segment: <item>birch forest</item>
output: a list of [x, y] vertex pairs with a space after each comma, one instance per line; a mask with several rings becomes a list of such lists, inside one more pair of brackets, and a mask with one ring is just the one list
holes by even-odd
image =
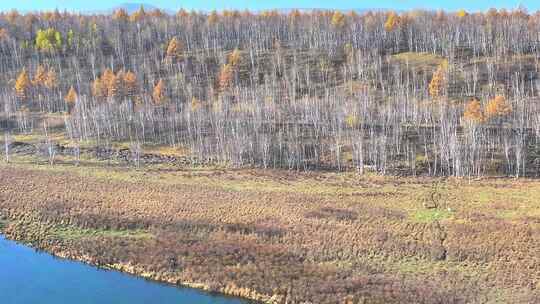
[[[457, 176], [537, 176], [540, 172], [540, 12], [492, 10], [483, 13], [422, 11], [394, 12], [381, 11], [355, 12], [317, 10], [196, 12], [180, 10], [175, 14], [142, 8], [131, 14], [121, 9], [111, 14], [79, 14], [57, 11], [34, 13], [5, 12], [0, 15], [0, 129], [5, 140], [5, 156], [9, 159], [10, 138], [17, 135], [42, 134], [51, 155], [57, 147], [49, 133], [61, 131], [75, 148], [87, 143], [104, 150], [113, 142], [127, 142], [136, 154], [149, 144], [187, 150], [191, 161], [239, 167], [370, 172], [393, 175]], [[62, 125], [51, 128], [43, 117], [61, 117]]]

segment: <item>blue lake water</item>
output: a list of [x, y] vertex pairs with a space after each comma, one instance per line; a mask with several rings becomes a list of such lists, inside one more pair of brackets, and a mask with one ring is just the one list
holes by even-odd
[[0, 235], [0, 303], [5, 304], [122, 304], [166, 304], [170, 303], [225, 304], [244, 304], [250, 302], [238, 299], [208, 294], [194, 289], [174, 287], [138, 278], [115, 271], [102, 270], [82, 263], [56, 258], [50, 255], [7, 240]]

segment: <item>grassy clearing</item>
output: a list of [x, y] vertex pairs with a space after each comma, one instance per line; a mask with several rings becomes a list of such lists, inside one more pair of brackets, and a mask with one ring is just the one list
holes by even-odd
[[426, 210], [419, 210], [413, 213], [412, 216], [412, 220], [416, 222], [423, 223], [431, 223], [431, 222], [443, 220], [451, 218], [453, 214], [453, 212], [449, 210], [428, 209]]
[[444, 62], [445, 59], [443, 57], [429, 53], [405, 52], [403, 52], [392, 56], [392, 59], [404, 63], [408, 64], [412, 68], [435, 67]]
[[[144, 168], [108, 167], [100, 161], [90, 160], [77, 167], [68, 162], [52, 166], [16, 158], [14, 164], [0, 164], [0, 172], [13, 182], [0, 187], [0, 207], [32, 212], [37, 211], [56, 223], [72, 223], [41, 232], [39, 240], [53, 239], [73, 247], [72, 255], [94, 258], [101, 265], [110, 261], [127, 261], [162, 274], [167, 273], [177, 281], [228, 282], [237, 286], [251, 286], [263, 294], [284, 293], [279, 288], [296, 279], [295, 286], [307, 286], [294, 291], [299, 297], [309, 298], [327, 291], [320, 285], [338, 280], [345, 285], [365, 276], [375, 283], [365, 292], [361, 284], [350, 289], [352, 293], [369, 292], [378, 295], [377, 286], [405, 286], [392, 292], [403, 300], [419, 285], [441, 295], [464, 294], [472, 303], [480, 293], [490, 303], [508, 302], [516, 292], [528, 296], [527, 286], [538, 286], [536, 263], [538, 244], [532, 242], [540, 228], [540, 182], [526, 179], [482, 179], [478, 180], [382, 177], [373, 175], [361, 176], [351, 173], [305, 173], [265, 170], [233, 170], [206, 168], [176, 168], [161, 166], [149, 166]], [[259, 268], [260, 264], [275, 274], [270, 281]], [[126, 229], [129, 227], [152, 227], [152, 231]], [[89, 225], [100, 229], [81, 229]], [[182, 264], [182, 272], [175, 268]]]

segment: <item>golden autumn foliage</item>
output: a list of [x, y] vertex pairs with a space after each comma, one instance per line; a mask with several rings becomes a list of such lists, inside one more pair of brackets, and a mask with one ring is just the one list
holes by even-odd
[[124, 94], [128, 97], [134, 97], [138, 94], [139, 90], [138, 84], [136, 75], [132, 72], [131, 71], [127, 71], [127, 72], [123, 74], [123, 83], [125, 87]]
[[106, 69], [102, 76], [101, 80], [105, 90], [105, 96], [110, 97], [112, 97], [112, 93], [114, 92], [113, 86], [114, 87], [116, 80], [116, 76], [112, 70], [108, 69]]
[[42, 65], [39, 65], [38, 68], [37, 68], [33, 79], [32, 82], [33, 85], [45, 85], [45, 83], [47, 79], [47, 72], [46, 68]]
[[117, 75], [114, 74], [110, 77], [108, 85], [108, 94], [107, 94], [109, 97], [118, 98], [122, 97], [123, 85], [123, 72], [121, 71], [116, 74]]
[[122, 8], [119, 8], [121, 9], [116, 10], [113, 15], [113, 19], [115, 20], [122, 21], [127, 21], [129, 18], [129, 16], [126, 10]]
[[103, 73], [101, 77], [101, 79], [107, 90], [114, 79], [115, 75], [113, 71], [109, 69], [106, 69]]
[[130, 17], [130, 21], [135, 22], [139, 22], [143, 20], [146, 16], [146, 13], [143, 6], [141, 5], [138, 11], [134, 12]]
[[512, 112], [512, 108], [511, 107], [507, 102], [505, 97], [501, 95], [497, 95], [487, 103], [485, 111], [485, 114], [488, 119], [491, 118], [499, 117], [504, 116]]
[[339, 11], [335, 11], [333, 15], [332, 14], [331, 24], [336, 28], [341, 28], [345, 26], [346, 22], [346, 18], [344, 14]]
[[165, 83], [161, 78], [155, 86], [152, 93], [152, 98], [154, 102], [155, 105], [163, 105], [166, 101], [166, 88]]
[[78, 100], [78, 95], [73, 86], [71, 86], [70, 89], [64, 99], [68, 107], [68, 112], [72, 112], [70, 111], [74, 108], [77, 98]]
[[386, 21], [384, 25], [384, 27], [387, 32], [390, 32], [395, 30], [399, 27], [401, 22], [401, 18], [395, 12], [391, 12], [388, 16]]
[[480, 103], [477, 99], [472, 100], [466, 104], [465, 111], [463, 116], [465, 120], [474, 123], [482, 123], [485, 121], [485, 117]]
[[60, 20], [62, 16], [58, 10], [58, 9], [53, 10], [55, 11], [48, 11], [43, 13], [42, 16], [46, 21], [49, 21], [54, 22]]
[[260, 13], [260, 16], [263, 18], [274, 18], [279, 16], [279, 12], [276, 10], [265, 10]]
[[182, 46], [181, 44], [176, 37], [174, 37], [169, 41], [168, 46], [166, 52], [166, 57], [169, 59], [173, 59], [175, 60], [181, 58], [182, 54]]
[[101, 76], [94, 80], [92, 87], [92, 96], [99, 98], [126, 98], [124, 97], [134, 98], [138, 96], [139, 92], [139, 87], [136, 75], [130, 71], [126, 72], [122, 70], [115, 74], [112, 70], [106, 69]]
[[463, 18], [469, 15], [468, 14], [464, 9], [462, 9], [460, 10], [455, 14], [460, 18]]
[[446, 85], [446, 72], [447, 68], [446, 64], [441, 64], [437, 69], [435, 72], [429, 85], [429, 95], [434, 98], [436, 98], [440, 97], [444, 94], [444, 90]]
[[237, 10], [224, 10], [222, 13], [223, 16], [227, 18], [236, 18], [240, 17], [240, 12]]
[[11, 11], [10, 10], [6, 16], [6, 17], [9, 23], [13, 23], [21, 16], [19, 12], [17, 10], [13, 9]]
[[209, 14], [207, 18], [207, 22], [211, 25], [216, 24], [219, 19], [219, 17], [216, 11], [214, 10]]
[[114, 80], [115, 76], [113, 72], [109, 69], [106, 69], [102, 74], [101, 76], [96, 78], [93, 83], [92, 86], [92, 94], [94, 97], [101, 98], [105, 98], [109, 96], [109, 88], [112, 81]]
[[184, 9], [180, 9], [177, 13], [176, 16], [179, 18], [187, 18], [189, 17], [189, 13]]
[[293, 21], [297, 20], [301, 15], [301, 12], [297, 9], [295, 9], [293, 10], [289, 13], [289, 19], [290, 17], [291, 21]]
[[8, 30], [7, 30], [4, 28], [0, 28], [0, 41], [6, 40], [10, 38], [9, 34]]
[[24, 100], [28, 97], [28, 90], [29, 90], [31, 86], [31, 82], [27, 72], [25, 68], [24, 68], [18, 76], [15, 83], [15, 90], [17, 97]]

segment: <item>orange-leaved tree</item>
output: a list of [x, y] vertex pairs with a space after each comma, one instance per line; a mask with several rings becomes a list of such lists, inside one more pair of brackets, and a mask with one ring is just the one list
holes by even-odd
[[114, 20], [123, 21], [127, 21], [129, 18], [129, 16], [126, 10], [122, 8], [121, 8], [119, 9], [118, 9], [114, 12], [113, 17]]
[[123, 81], [124, 75], [123, 71], [119, 71], [115, 76], [114, 72], [110, 77], [108, 87], [108, 95], [109, 97], [118, 98], [122, 98], [124, 95], [124, 85]]
[[465, 107], [465, 111], [463, 116], [466, 121], [477, 124], [482, 123], [485, 121], [485, 116], [482, 110], [482, 107], [479, 101], [475, 98], [468, 102], [466, 106]]
[[29, 90], [31, 86], [31, 82], [25, 67], [23, 69], [17, 78], [15, 84], [15, 90], [17, 97], [23, 100], [27, 98], [28, 96], [28, 90]]
[[32, 82], [33, 85], [44, 85], [47, 78], [47, 71], [43, 65], [39, 65], [38, 68], [37, 68], [33, 79]]
[[130, 97], [134, 97], [138, 94], [139, 90], [137, 79], [136, 75], [132, 72], [128, 71], [123, 74], [123, 81], [125, 90], [124, 92], [125, 96]]
[[436, 98], [440, 97], [444, 95], [447, 81], [446, 80], [446, 75], [447, 65], [444, 63], [440, 65], [439, 66], [435, 72], [429, 85], [429, 93], [432, 98]]
[[464, 18], [464, 17], [468, 16], [468, 13], [463, 9], [462, 9], [458, 11], [456, 15], [460, 18]]
[[485, 114], [488, 119], [500, 117], [504, 116], [512, 112], [512, 108], [511, 107], [507, 102], [506, 98], [505, 97], [501, 95], [497, 95], [487, 103], [485, 111]]
[[71, 112], [75, 106], [78, 95], [73, 86], [71, 86], [70, 89], [64, 99], [68, 107], [68, 112], [72, 113]]
[[141, 5], [138, 11], [134, 12], [130, 17], [130, 21], [134, 22], [138, 22], [143, 20], [145, 18], [146, 14], [146, 13], [144, 9], [143, 5]]
[[169, 59], [178, 59], [181, 57], [182, 53], [182, 46], [181, 44], [176, 37], [173, 37], [169, 42], [166, 52], [166, 57]]
[[214, 10], [208, 15], [207, 22], [211, 25], [216, 24], [219, 19], [219, 17], [216, 11]]
[[341, 28], [345, 26], [346, 22], [346, 18], [344, 14], [339, 11], [336, 10], [332, 16], [331, 23], [335, 28]]
[[390, 12], [384, 25], [385, 30], [388, 32], [389, 32], [393, 31], [399, 27], [401, 22], [401, 18], [394, 12]]
[[160, 79], [153, 89], [152, 96], [155, 105], [162, 105], [166, 103], [166, 89], [165, 82], [161, 79]]

